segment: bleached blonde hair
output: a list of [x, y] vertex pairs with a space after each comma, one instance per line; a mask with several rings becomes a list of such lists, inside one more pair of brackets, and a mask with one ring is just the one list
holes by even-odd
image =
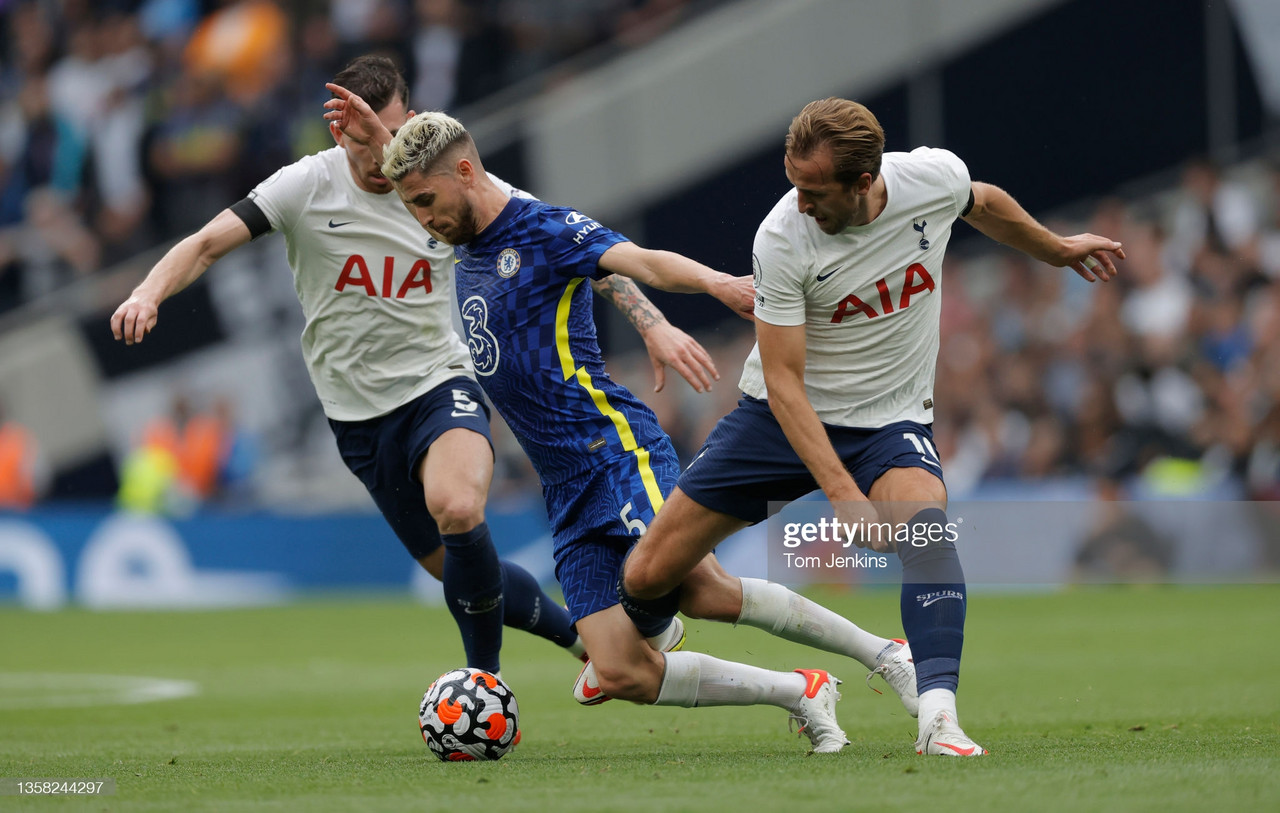
[[410, 172], [417, 170], [429, 175], [433, 165], [456, 145], [468, 145], [474, 150], [472, 138], [460, 122], [444, 113], [428, 111], [416, 115], [398, 129], [386, 151], [381, 169], [383, 175], [393, 182], [399, 182]]

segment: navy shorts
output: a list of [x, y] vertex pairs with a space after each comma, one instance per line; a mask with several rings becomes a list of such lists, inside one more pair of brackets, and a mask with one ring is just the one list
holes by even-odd
[[625, 557], [652, 520], [679, 476], [679, 461], [670, 441], [664, 437], [660, 443], [605, 461], [582, 477], [543, 489], [552, 529], [556, 576], [564, 594], [568, 611], [574, 622], [618, 603], [617, 584]]
[[470, 378], [458, 377], [447, 381], [387, 414], [370, 420], [351, 422], [329, 419], [343, 461], [366, 487], [380, 511], [410, 554], [417, 560], [431, 553], [442, 544], [437, 526], [427, 510], [423, 486], [416, 473], [420, 461], [434, 441], [447, 431], [456, 428], [468, 429], [484, 436], [492, 449], [489, 421], [490, 412], [478, 384]]
[[[718, 422], [696, 457], [677, 482], [680, 489], [696, 502], [708, 508], [754, 523], [767, 519], [769, 502], [790, 502], [819, 488], [816, 482], [787, 439], [766, 401], [744, 395], [735, 409]], [[831, 444], [865, 495], [880, 476], [891, 468], [922, 468], [942, 479], [942, 470], [932, 440], [932, 426], [903, 420], [874, 430], [824, 424]]]

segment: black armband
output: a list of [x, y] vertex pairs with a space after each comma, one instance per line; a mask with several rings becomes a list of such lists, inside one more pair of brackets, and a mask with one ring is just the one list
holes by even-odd
[[973, 190], [971, 185], [970, 192], [967, 204], [964, 206], [959, 215], [962, 218], [968, 215], [975, 203], [975, 198]]
[[228, 208], [241, 219], [249, 229], [252, 239], [256, 239], [272, 230], [271, 225], [266, 215], [256, 203], [250, 198], [246, 197]]

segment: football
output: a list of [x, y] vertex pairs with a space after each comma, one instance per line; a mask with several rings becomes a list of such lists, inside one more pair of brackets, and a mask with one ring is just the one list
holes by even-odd
[[429, 748], [441, 761], [497, 760], [513, 749], [519, 738], [519, 712], [515, 696], [505, 682], [491, 673], [472, 668], [458, 668], [445, 673], [433, 682], [424, 695], [419, 710], [420, 731]]

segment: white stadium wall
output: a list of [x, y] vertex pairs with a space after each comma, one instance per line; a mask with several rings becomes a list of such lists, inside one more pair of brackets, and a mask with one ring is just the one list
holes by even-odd
[[[797, 110], [797, 101], [854, 91], [867, 92], [922, 70], [1061, 0], [903, 0], [899, 2], [857, 2], [850, 0], [750, 0], [722, 8], [597, 70], [578, 76], [541, 97], [529, 112], [526, 128], [532, 188], [549, 201], [567, 201], [598, 218], [617, 221], [666, 193], [717, 170], [779, 135]], [[476, 137], [483, 144], [484, 123], [480, 123]]]

